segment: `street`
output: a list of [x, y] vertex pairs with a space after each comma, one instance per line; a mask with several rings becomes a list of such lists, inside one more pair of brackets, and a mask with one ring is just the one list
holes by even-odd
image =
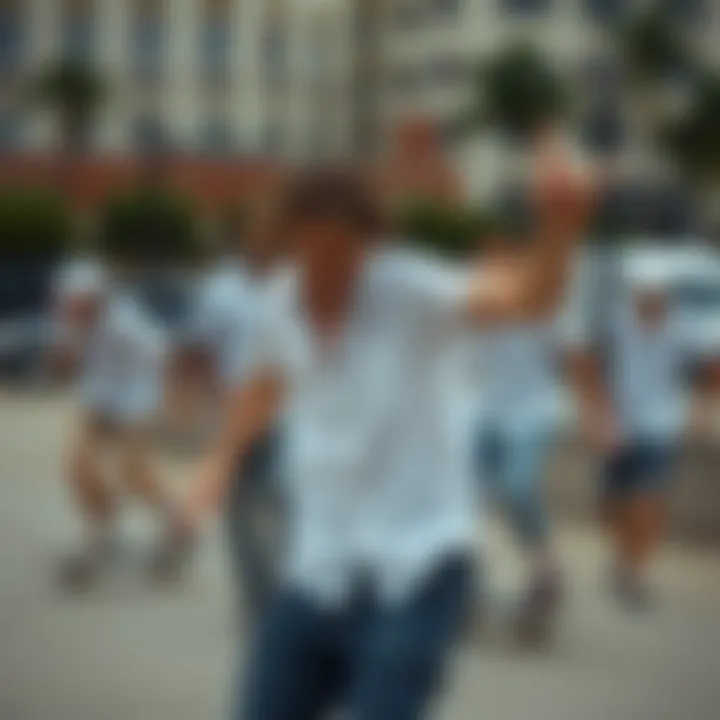
[[[150, 539], [148, 517], [133, 508], [125, 524], [127, 546], [120, 565], [100, 588], [83, 597], [68, 597], [53, 582], [56, 563], [78, 538], [78, 528], [62, 480], [64, 446], [71, 437], [73, 413], [66, 399], [44, 394], [0, 393], [0, 719], [5, 720], [194, 720], [226, 717], [237, 664], [234, 649], [237, 631], [219, 538], [214, 535], [201, 545], [196, 565], [181, 587], [155, 587], [148, 578], [142, 550]], [[519, 580], [516, 553], [505, 531], [493, 524], [488, 543], [487, 582], [490, 588], [483, 626], [460, 650], [457, 669], [437, 717], [449, 720], [518, 720], [524, 718], [562, 720], [713, 720], [720, 710], [720, 551], [672, 545], [664, 554], [656, 574], [660, 605], [654, 613], [633, 617], [615, 606], [605, 589], [606, 561], [600, 537], [589, 525], [563, 525], [557, 536], [568, 577], [567, 609], [555, 647], [531, 654], [514, 646], [510, 626], [510, 600]], [[163, 464], [181, 488], [184, 462], [166, 457]]]

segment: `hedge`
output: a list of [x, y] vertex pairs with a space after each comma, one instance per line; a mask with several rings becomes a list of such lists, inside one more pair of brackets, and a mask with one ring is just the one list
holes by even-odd
[[147, 264], [163, 263], [180, 264], [197, 259], [203, 251], [198, 216], [192, 203], [182, 196], [168, 190], [146, 188], [120, 192], [110, 197], [100, 211], [98, 222], [98, 248], [102, 255], [117, 261]]
[[0, 190], [0, 254], [5, 261], [21, 261], [44, 262], [57, 260], [70, 250], [75, 237], [74, 219], [67, 206], [60, 197], [50, 192], [34, 189]]

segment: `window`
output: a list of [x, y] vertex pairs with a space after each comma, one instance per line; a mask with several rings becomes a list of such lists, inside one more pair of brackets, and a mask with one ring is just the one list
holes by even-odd
[[453, 18], [459, 15], [461, 3], [462, 0], [430, 0], [430, 8], [434, 17]]
[[590, 149], [599, 153], [606, 154], [616, 152], [623, 147], [625, 139], [625, 130], [619, 109], [616, 105], [608, 103], [594, 109], [588, 116], [584, 129], [584, 139]]
[[284, 130], [282, 126], [279, 122], [268, 121], [265, 127], [263, 142], [263, 147], [266, 153], [270, 155], [275, 155], [279, 154], [283, 151], [284, 143]]
[[393, 23], [398, 29], [409, 29], [418, 27], [422, 23], [423, 17], [423, 9], [418, 0], [404, 0], [398, 4], [394, 12]]
[[660, 0], [659, 5], [670, 15], [675, 19], [696, 21], [701, 20], [707, 16], [708, 6], [709, 4], [707, 0]]
[[392, 78], [392, 92], [405, 96], [412, 95], [421, 89], [422, 85], [422, 72], [418, 68], [411, 66], [405, 66], [397, 69]]
[[231, 57], [231, 27], [228, 3], [215, 3], [207, 8], [207, 12], [200, 33], [200, 54], [203, 74], [211, 80], [226, 78], [229, 73]]
[[622, 68], [612, 58], [604, 57], [596, 57], [589, 60], [582, 69], [580, 80], [582, 87], [586, 88], [593, 98], [610, 99], [617, 99], [622, 89], [623, 76]]
[[430, 65], [428, 69], [431, 81], [436, 86], [455, 86], [465, 80], [467, 76], [467, 67], [461, 58], [453, 57], [441, 57], [434, 60]]
[[67, 57], [77, 60], [86, 61], [92, 57], [94, 42], [94, 30], [93, 3], [88, 0], [67, 0], [63, 6], [62, 25], [62, 42], [63, 54]]
[[262, 49], [263, 65], [267, 79], [274, 84], [284, 84], [287, 79], [288, 69], [287, 44], [287, 39], [284, 31], [279, 27], [272, 27], [267, 29], [263, 37]]
[[140, 79], [154, 79], [160, 74], [162, 66], [162, 60], [165, 30], [163, 22], [161, 2], [143, 2], [136, 5], [137, 9], [132, 32], [132, 55], [135, 72]]
[[552, 0], [500, 0], [502, 8], [507, 14], [526, 15], [530, 15], [534, 16], [549, 12], [552, 4]]
[[150, 154], [162, 152], [167, 146], [167, 139], [165, 130], [162, 123], [156, 115], [144, 114], [137, 117], [133, 125], [133, 143], [136, 150], [144, 154]]
[[211, 118], [205, 125], [201, 132], [200, 145], [203, 152], [213, 155], [219, 155], [232, 152], [234, 145], [233, 133], [228, 122], [222, 118]]
[[21, 63], [25, 40], [25, 25], [20, 1], [12, 2], [0, 2], [0, 72], [12, 71], [18, 68]]
[[628, 0], [584, 0], [584, 7], [588, 15], [594, 19], [603, 22], [610, 22], [622, 19], [628, 9]]
[[0, 111], [0, 153], [5, 153], [12, 152], [18, 149], [20, 141], [21, 122], [16, 112], [9, 111]]

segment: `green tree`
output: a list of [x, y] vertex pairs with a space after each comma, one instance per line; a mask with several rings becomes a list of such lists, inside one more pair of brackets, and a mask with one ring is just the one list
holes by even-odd
[[630, 96], [651, 139], [655, 141], [670, 116], [674, 103], [673, 95], [680, 86], [674, 81], [681, 76], [686, 76], [682, 86], [688, 90], [692, 84], [688, 80], [696, 71], [696, 61], [681, 27], [662, 7], [651, 7], [650, 9], [632, 16], [628, 22], [621, 26], [618, 37], [619, 53], [627, 72]]
[[35, 95], [38, 101], [52, 111], [56, 117], [62, 149], [67, 153], [72, 154], [84, 151], [89, 143], [93, 124], [106, 95], [105, 81], [95, 68], [81, 61], [70, 59], [61, 59], [41, 72], [35, 82]]
[[705, 76], [698, 84], [697, 89], [687, 111], [668, 125], [663, 135], [664, 146], [686, 180], [693, 188], [699, 204], [698, 210], [708, 230], [715, 233], [720, 232], [720, 76]]
[[474, 113], [476, 120], [490, 123], [515, 139], [529, 139], [539, 130], [558, 119], [564, 112], [566, 105], [566, 93], [560, 78], [540, 52], [527, 44], [510, 46], [481, 65], [478, 75], [476, 108]]

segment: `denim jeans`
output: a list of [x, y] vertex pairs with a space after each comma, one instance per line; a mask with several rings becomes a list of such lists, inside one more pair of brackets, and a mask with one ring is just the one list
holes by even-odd
[[253, 618], [267, 606], [275, 590], [276, 566], [278, 550], [281, 544], [284, 530], [284, 503], [277, 472], [278, 438], [276, 434], [271, 434], [256, 445], [243, 466], [232, 479], [225, 517], [225, 527], [235, 583], [247, 613]]
[[543, 484], [551, 443], [551, 434], [544, 430], [537, 430], [514, 433], [485, 430], [481, 432], [478, 447], [478, 457], [481, 481], [486, 482], [490, 491], [498, 495], [511, 521], [517, 536], [524, 545], [532, 547], [541, 545], [546, 541], [548, 523], [543, 498]]
[[360, 593], [342, 609], [332, 610], [319, 606], [298, 592], [289, 591], [279, 596], [259, 631], [246, 676], [240, 686], [243, 695], [238, 700], [233, 720], [319, 720], [338, 710], [351, 720], [417, 720], [427, 716], [428, 707], [440, 688], [447, 657], [461, 627], [471, 594], [472, 578], [472, 559], [463, 555], [446, 560], [407, 601], [396, 607], [384, 607], [373, 600], [372, 594]]

